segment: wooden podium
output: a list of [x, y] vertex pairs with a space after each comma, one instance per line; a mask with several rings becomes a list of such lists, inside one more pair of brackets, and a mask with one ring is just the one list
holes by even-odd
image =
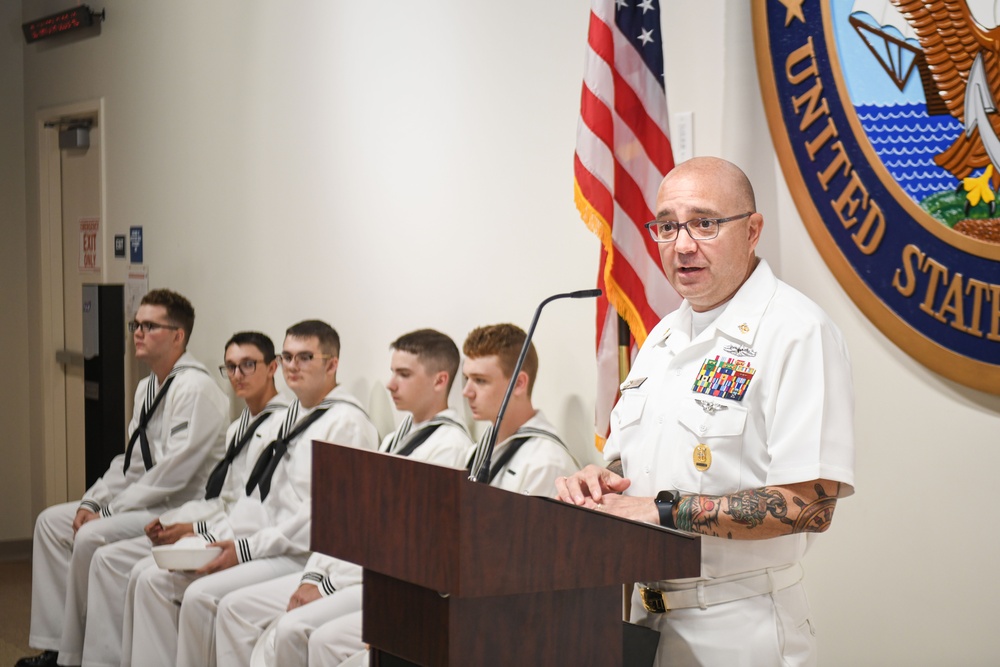
[[544, 498], [522, 495], [471, 482], [466, 472], [394, 456], [315, 441], [313, 445], [311, 548], [364, 566], [363, 639], [371, 645], [374, 666], [383, 652], [425, 667], [572, 664], [614, 666], [622, 664], [622, 583], [700, 576], [700, 543], [696, 538]]

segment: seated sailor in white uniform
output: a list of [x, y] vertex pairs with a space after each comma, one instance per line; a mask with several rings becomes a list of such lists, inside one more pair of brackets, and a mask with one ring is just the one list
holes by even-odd
[[107, 471], [86, 492], [82, 500], [51, 506], [39, 515], [34, 529], [32, 600], [29, 646], [45, 650], [42, 654], [20, 660], [17, 667], [42, 667], [58, 664], [80, 665], [84, 639], [90, 566], [94, 552], [102, 545], [142, 535], [144, 526], [165, 511], [203, 494], [207, 476], [224, 453], [224, 438], [228, 415], [228, 400], [207, 369], [186, 351], [194, 325], [195, 312], [188, 299], [170, 290], [156, 289], [145, 294], [131, 324], [137, 359], [148, 365], [152, 373], [138, 383], [124, 454], [114, 457]]

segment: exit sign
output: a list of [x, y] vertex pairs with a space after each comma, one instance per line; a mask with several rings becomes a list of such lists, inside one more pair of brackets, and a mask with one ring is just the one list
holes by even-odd
[[[36, 41], [83, 28], [93, 26], [95, 13], [91, 12], [89, 5], [79, 5], [79, 6], [22, 24], [23, 32], [27, 43], [32, 43]], [[103, 18], [104, 12], [99, 15]]]

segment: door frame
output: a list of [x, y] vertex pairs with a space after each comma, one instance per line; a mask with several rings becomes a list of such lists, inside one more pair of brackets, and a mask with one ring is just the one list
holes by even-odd
[[[41, 328], [41, 364], [43, 465], [42, 469], [43, 501], [46, 506], [69, 500], [68, 486], [65, 390], [66, 385], [63, 367], [56, 360], [55, 352], [64, 347], [63, 241], [61, 156], [58, 141], [58, 128], [45, 125], [80, 116], [97, 117], [97, 131], [101, 132], [101, 150], [99, 162], [99, 211], [101, 222], [99, 242], [106, 251], [107, 212], [106, 207], [106, 144], [104, 98], [98, 99], [42, 109], [35, 115], [39, 171], [39, 205]], [[98, 282], [106, 282], [108, 260], [104, 260]]]

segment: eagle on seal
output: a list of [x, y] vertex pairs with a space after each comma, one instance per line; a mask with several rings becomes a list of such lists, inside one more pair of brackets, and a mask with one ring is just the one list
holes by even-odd
[[[997, 148], [986, 144], [986, 138], [995, 140], [1000, 132], [1000, 115], [995, 114], [995, 93], [1000, 90], [1000, 27], [986, 28], [977, 23], [965, 0], [890, 0], [898, 9], [916, 34], [937, 94], [948, 112], [966, 127], [948, 148], [935, 157], [935, 162], [961, 181], [978, 169], [991, 165], [991, 149], [995, 153]], [[1000, 170], [993, 168], [991, 173], [994, 189], [1000, 184]], [[983, 133], [979, 126], [984, 123], [989, 124]], [[1000, 154], [993, 154], [994, 159], [1000, 160]], [[969, 102], [980, 102], [969, 107]]]

